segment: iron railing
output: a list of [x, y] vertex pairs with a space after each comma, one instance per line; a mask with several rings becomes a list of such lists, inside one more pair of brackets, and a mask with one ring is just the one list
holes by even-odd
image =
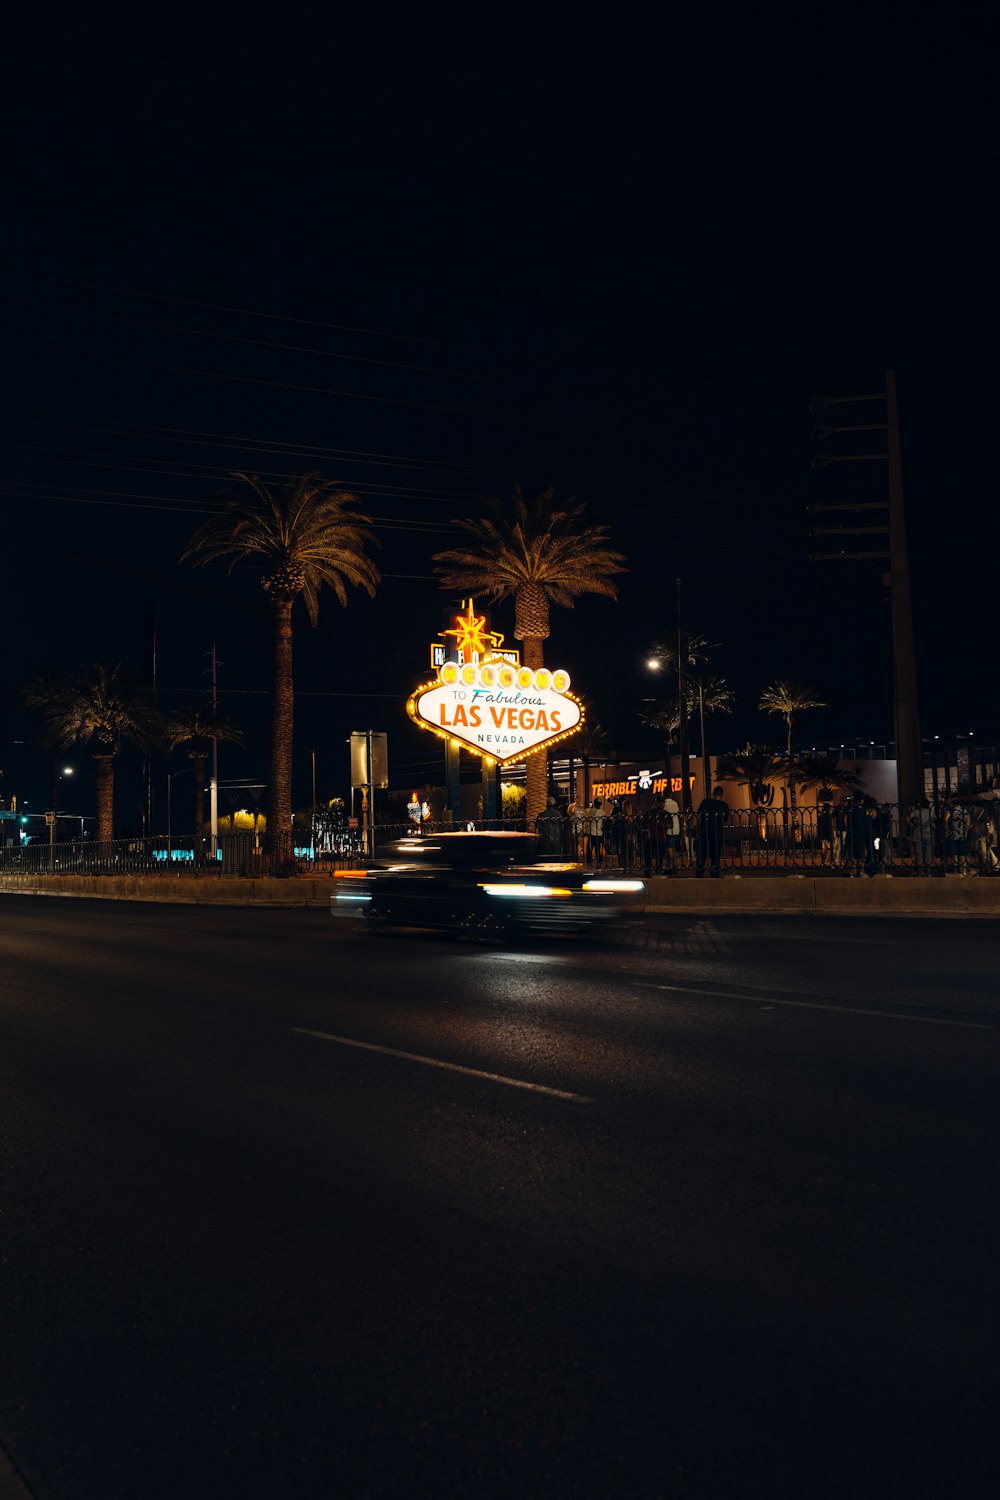
[[[954, 808], [843, 805], [828, 812], [818, 808], [730, 810], [716, 833], [694, 813], [680, 820], [681, 832], [675, 836], [663, 814], [619, 812], [545, 817], [534, 826], [542, 857], [646, 875], [707, 872], [762, 873], [773, 871], [842, 874], [1000, 874], [1000, 802], [969, 800]], [[191, 874], [206, 878], [226, 876], [258, 877], [278, 872], [264, 838], [249, 832], [219, 836], [214, 854], [208, 837], [196, 857], [193, 837], [34, 843], [0, 848], [0, 872], [42, 875]], [[340, 868], [361, 868], [369, 858], [362, 830], [346, 830], [315, 850], [300, 842], [280, 860], [280, 874], [326, 874]], [[482, 830], [525, 830], [523, 819], [423, 825], [421, 837], [466, 826]], [[379, 824], [374, 831], [375, 848], [417, 832], [408, 824]]]
[[721, 826], [692, 813], [679, 819], [680, 833], [670, 833], [672, 822], [655, 813], [595, 815], [591, 812], [542, 827], [539, 842], [566, 857], [638, 874], [697, 873], [698, 869], [753, 873], [771, 870], [852, 874], [905, 873], [992, 873], [1000, 870], [1000, 808], [996, 802], [965, 802], [958, 809], [846, 803], [826, 811], [816, 808], [728, 810]]

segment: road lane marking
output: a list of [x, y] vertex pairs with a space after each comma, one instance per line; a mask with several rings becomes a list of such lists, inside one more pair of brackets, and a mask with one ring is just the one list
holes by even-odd
[[[827, 1010], [841, 1013], [884, 1018], [900, 1021], [973, 1029], [995, 1030], [995, 1023], [987, 1023], [946, 1019], [915, 1015], [815, 1001], [803, 1001], [779, 998], [771, 996], [761, 1008], [768, 1009], [776, 1005], [814, 1010]], [[756, 997], [717, 991], [709, 991], [653, 982], [633, 981], [635, 986], [705, 997], [741, 1001], [753, 1004], [762, 1004]]]
[[534, 1092], [569, 1101], [588, 1104], [594, 1101], [589, 1097], [543, 1085], [516, 1079], [381, 1045], [369, 1043], [307, 1028], [295, 1027], [292, 1032], [334, 1043], [382, 1054], [497, 1083]]

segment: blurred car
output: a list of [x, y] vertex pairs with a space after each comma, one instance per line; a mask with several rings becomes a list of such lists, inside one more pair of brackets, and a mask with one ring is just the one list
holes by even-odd
[[367, 869], [337, 872], [332, 903], [333, 915], [357, 917], [370, 926], [432, 929], [481, 940], [501, 939], [515, 934], [582, 933], [640, 916], [646, 892], [642, 880], [590, 873], [577, 865], [539, 859], [536, 836], [528, 833], [455, 831], [409, 837], [380, 848]]

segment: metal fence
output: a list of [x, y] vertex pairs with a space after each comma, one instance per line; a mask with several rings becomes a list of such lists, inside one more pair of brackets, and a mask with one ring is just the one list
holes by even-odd
[[619, 813], [595, 817], [592, 812], [541, 828], [542, 845], [585, 863], [645, 874], [724, 872], [825, 872], [848, 875], [901, 874], [990, 874], [1000, 871], [1000, 808], [997, 803], [968, 801], [940, 808], [852, 802], [829, 808], [752, 809], [729, 811], [718, 822], [692, 814], [679, 819], [680, 832], [672, 834], [672, 820], [656, 811], [635, 815]]
[[[193, 835], [178, 834], [150, 839], [134, 837], [101, 842], [91, 839], [53, 844], [43, 841], [0, 847], [0, 872], [36, 875], [187, 875], [210, 879], [224, 876], [259, 877], [277, 873], [276, 865], [282, 874], [323, 875], [341, 868], [361, 868], [369, 858], [365, 833], [359, 829], [345, 829], [331, 836], [326, 830], [320, 844], [313, 846], [296, 836], [290, 849], [275, 860], [264, 836], [249, 831], [221, 835], [213, 846], [209, 836], [204, 836], [197, 852]], [[415, 834], [413, 824], [378, 824], [372, 832], [376, 846]], [[523, 820], [476, 821], [476, 829], [526, 828]], [[428, 834], [441, 825], [427, 825]], [[460, 828], [468, 825], [458, 823], [449, 826]]]
[[[118, 874], [191, 875], [208, 878], [227, 876], [261, 876], [271, 873], [273, 862], [263, 839], [250, 832], [220, 836], [213, 850], [211, 838], [205, 837], [197, 851], [193, 836], [176, 835], [152, 839], [126, 838], [102, 842], [91, 839], [55, 844], [40, 842], [0, 849], [0, 873], [110, 875]], [[344, 843], [320, 858], [308, 846], [295, 848], [293, 860], [283, 859], [283, 873], [305, 873], [314, 867], [331, 869], [363, 856], [359, 841], [345, 836]]]
[[[729, 811], [717, 825], [690, 813], [675, 836], [669, 816], [656, 811], [589, 813], [567, 817], [547, 813], [535, 826], [541, 857], [645, 875], [706, 873], [821, 872], [832, 874], [1000, 874], [1000, 802], [969, 800], [939, 808], [847, 803], [834, 808], [758, 809]], [[193, 837], [30, 844], [0, 848], [0, 873], [112, 875], [129, 874], [257, 877], [275, 872], [264, 840], [249, 833], [223, 835], [213, 852], [209, 838], [196, 856]], [[363, 866], [369, 857], [362, 830], [345, 830], [320, 849], [299, 843], [282, 861], [282, 873], [319, 874]], [[524, 820], [478, 820], [474, 823], [428, 824], [418, 834], [411, 824], [382, 824], [373, 829], [376, 847], [404, 836], [432, 837], [437, 832], [467, 827], [479, 830], [525, 830]]]

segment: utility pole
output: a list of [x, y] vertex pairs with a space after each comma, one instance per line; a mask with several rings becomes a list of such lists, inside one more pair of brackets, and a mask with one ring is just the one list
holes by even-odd
[[811, 560], [834, 561], [888, 560], [889, 568], [882, 581], [890, 590], [892, 630], [893, 701], [897, 767], [897, 799], [902, 803], [914, 803], [924, 796], [923, 752], [920, 731], [906, 528], [902, 481], [901, 450], [894, 370], [886, 371], [886, 392], [856, 397], [822, 398], [813, 403], [814, 409], [840, 404], [883, 402], [886, 409], [886, 422], [817, 427], [812, 436], [823, 438], [846, 432], [886, 431], [886, 452], [866, 454], [817, 454], [813, 466], [847, 462], [888, 461], [888, 499], [874, 502], [847, 502], [811, 506], [813, 512], [858, 513], [872, 511], [888, 512], [887, 525], [842, 524], [836, 527], [812, 527], [811, 535], [834, 536], [849, 544], [854, 538], [879, 535], [888, 537], [888, 549], [846, 550], [811, 554]]
[[924, 780], [922, 744], [920, 732], [905, 515], [902, 482], [901, 453], [895, 375], [890, 369], [886, 375], [889, 476], [890, 570], [894, 672], [895, 727], [897, 759], [898, 794], [900, 802], [914, 803], [924, 796]]
[[[157, 685], [157, 641], [155, 607], [151, 600], [143, 603], [143, 672], [145, 685], [150, 692], [152, 703], [156, 707]], [[151, 750], [144, 753], [144, 790], [142, 814], [143, 836], [148, 839], [152, 837], [154, 804], [153, 785], [153, 763]]]
[[679, 577], [676, 581], [677, 587], [677, 640], [676, 647], [678, 698], [679, 728], [678, 734], [682, 784], [681, 805], [682, 812], [690, 811], [690, 763], [685, 673], [684, 668], [686, 657], [683, 626], [682, 591], [682, 581]]
[[[218, 740], [214, 736], [211, 741], [210, 811], [211, 856], [213, 861], [217, 858], [218, 842]], [[214, 718], [218, 709], [217, 680], [217, 664], [216, 645], [213, 640], [210, 654], [211, 662], [211, 705]]]

